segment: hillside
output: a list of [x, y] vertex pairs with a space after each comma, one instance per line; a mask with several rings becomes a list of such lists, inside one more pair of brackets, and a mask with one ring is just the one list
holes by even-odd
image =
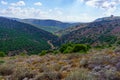
[[110, 17], [105, 17], [96, 19], [94, 22], [107, 21], [120, 19], [120, 17], [118, 16], [111, 15]]
[[86, 27], [89, 23], [80, 23], [75, 26], [69, 27], [65, 29], [57, 31], [57, 32], [54, 33], [59, 36], [60, 36], [68, 34], [73, 31]]
[[18, 21], [30, 24], [37, 27], [38, 28], [42, 29], [46, 31], [51, 32], [53, 33], [66, 28], [77, 25], [79, 23], [68, 23], [54, 20], [47, 20], [33, 19], [19, 19]]
[[82, 43], [86, 43], [91, 44], [95, 46], [99, 46], [103, 45], [107, 46], [108, 45], [110, 46], [111, 44], [115, 44], [113, 43], [119, 42], [120, 38], [119, 39], [120, 35], [120, 19], [114, 19], [110, 20], [106, 20], [94, 22], [88, 23], [90, 24], [86, 26], [86, 27], [78, 29], [79, 30], [75, 30], [67, 34], [62, 36], [61, 38], [60, 36], [60, 41], [63, 43], [69, 42]]
[[8, 53], [10, 55], [19, 54], [21, 52], [29, 53], [30, 54], [39, 53], [41, 50], [46, 49], [50, 49], [50, 45], [46, 42], [49, 40], [51, 41], [57, 38], [57, 37], [48, 32], [35, 27], [31, 25], [19, 22], [15, 20], [10, 19], [2, 17], [0, 17], [0, 51], [2, 51]]

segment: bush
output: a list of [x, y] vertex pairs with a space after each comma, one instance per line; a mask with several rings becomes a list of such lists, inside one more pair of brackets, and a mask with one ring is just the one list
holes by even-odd
[[120, 45], [120, 41], [117, 41], [117, 45]]
[[60, 51], [62, 53], [66, 53], [79, 52], [87, 52], [91, 47], [89, 45], [83, 44], [77, 44], [67, 43], [69, 44], [65, 44], [61, 46]]
[[42, 52], [38, 55], [42, 56], [48, 53], [47, 52], [46, 50], [42, 50]]
[[68, 46], [63, 53], [72, 53], [73, 49], [71, 46]]
[[6, 56], [4, 52], [0, 52], [0, 57], [5, 57]]
[[76, 44], [73, 49], [73, 52], [87, 52], [90, 48], [90, 47], [84, 44]]
[[12, 75], [11, 79], [12, 78], [11, 80], [23, 80], [24, 78], [28, 78], [29, 79], [35, 77], [36, 73], [32, 72], [30, 68], [26, 68], [22, 66], [18, 67], [17, 67]]
[[23, 56], [27, 56], [27, 54], [25, 53], [21, 53], [18, 55]]
[[75, 71], [72, 71], [71, 74], [66, 77], [65, 80], [96, 80], [95, 77], [91, 77], [89, 74], [88, 70], [86, 69], [81, 68]]
[[58, 54], [59, 52], [59, 50], [55, 50], [54, 52], [53, 50], [53, 54]]
[[63, 53], [64, 53], [65, 50], [69, 47], [73, 47], [74, 44], [70, 43], [66, 43], [68, 44], [63, 44], [60, 48], [60, 52]]
[[14, 66], [11, 64], [3, 64], [1, 65], [0, 66], [0, 75], [6, 76], [7, 75], [11, 75], [13, 72]]
[[1, 61], [0, 59], [0, 64], [2, 64], [6, 62], [2, 60]]
[[62, 78], [62, 77], [61, 73], [57, 72], [48, 72], [46, 73], [42, 73], [36, 76], [35, 80], [61, 80]]

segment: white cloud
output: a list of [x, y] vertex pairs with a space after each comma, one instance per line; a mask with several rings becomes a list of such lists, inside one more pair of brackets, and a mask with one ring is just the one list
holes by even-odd
[[64, 21], [71, 21], [71, 19], [73, 20], [77, 20], [80, 18], [76, 16], [77, 17], [73, 16], [66, 16], [62, 13], [64, 12], [57, 8], [47, 10], [47, 11], [39, 9], [33, 8], [23, 8], [14, 6], [10, 6], [12, 7], [8, 7], [7, 9], [0, 9], [0, 16], [14, 17], [21, 18], [29, 18], [44, 19], [52, 19]]
[[1, 1], [2, 6], [3, 5], [7, 5], [9, 3], [5, 1]]
[[87, 5], [93, 7], [99, 8], [105, 10], [105, 14], [108, 15], [112, 14], [117, 8], [117, 4], [118, 6], [120, 4], [120, 0], [80, 0], [80, 1], [85, 3]]
[[21, 19], [25, 18], [29, 18], [42, 19], [51, 19], [63, 21], [70, 22], [75, 21], [73, 22], [78, 21], [76, 22], [81, 21], [86, 21], [86, 22], [96, 19], [94, 17], [90, 17], [88, 14], [82, 13], [78, 15], [76, 15], [70, 14], [72, 15], [64, 13], [64, 11], [62, 9], [58, 8], [51, 9], [45, 10], [38, 9], [34, 8], [27, 8], [25, 7], [23, 8], [19, 6], [11, 6], [6, 9], [2, 9], [4, 8], [0, 9], [0, 16], [14, 17], [19, 18], [23, 18]]
[[25, 2], [23, 1], [19, 1], [15, 3], [12, 3], [9, 5], [14, 6], [25, 6]]
[[33, 4], [37, 6], [42, 6], [42, 3], [41, 2], [37, 2]]
[[93, 1], [89, 1], [85, 3], [90, 6], [95, 7], [95, 2]]

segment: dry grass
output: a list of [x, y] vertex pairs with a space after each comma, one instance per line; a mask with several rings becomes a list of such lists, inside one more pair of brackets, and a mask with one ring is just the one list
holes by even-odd
[[[111, 76], [112, 77], [108, 80], [120, 80], [120, 71], [117, 70], [119, 70], [120, 58], [120, 54], [115, 54], [114, 51], [110, 50], [106, 50], [98, 51], [92, 50], [88, 53], [90, 54], [74, 54], [76, 53], [68, 54], [60, 54], [52, 55], [54, 54], [49, 54], [42, 56], [33, 55], [31, 56], [23, 56], [5, 57], [0, 59], [0, 61], [5, 61], [0, 64], [0, 80], [4, 79], [5, 80], [23, 80], [23, 79], [27, 80], [31, 79], [32, 80], [94, 80], [101, 79], [101, 76], [103, 76], [103, 73], [101, 73], [103, 70], [104, 74], [104, 79], [102, 80], [105, 80], [109, 77], [107, 76]], [[113, 74], [110, 72], [114, 72]], [[116, 66], [117, 64], [117, 68]], [[9, 79], [8, 77], [9, 75]]]

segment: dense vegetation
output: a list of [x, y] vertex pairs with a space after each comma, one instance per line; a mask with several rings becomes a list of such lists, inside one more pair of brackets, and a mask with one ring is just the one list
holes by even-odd
[[69, 27], [74, 26], [80, 23], [67, 23], [54, 20], [46, 20], [32, 19], [17, 19], [18, 21], [30, 24], [37, 27], [38, 28], [42, 29], [46, 31], [51, 32], [53, 33], [58, 31], [61, 30], [62, 30]]
[[54, 41], [57, 37], [48, 32], [42, 30], [28, 24], [22, 23], [15, 20], [13, 20], [1, 17], [0, 20], [0, 51], [2, 51], [6, 53], [9, 53], [9, 55], [13, 55], [18, 54], [21, 52], [23, 52], [31, 54], [39, 53], [40, 52], [44, 49], [50, 49], [50, 45], [46, 42], [49, 40], [53, 40]]
[[60, 37], [60, 38], [59, 42], [64, 43], [68, 42], [81, 43], [87, 43], [93, 46], [109, 46], [116, 45], [117, 42], [120, 41], [120, 19], [116, 19], [114, 20], [94, 22], [87, 24], [85, 27], [81, 28], [80, 28], [81, 26], [78, 27], [78, 29], [71, 31], [64, 35]]
[[67, 43], [68, 44], [63, 44], [60, 48], [60, 52], [63, 53], [77, 53], [75, 52], [82, 53], [86, 53], [91, 47], [88, 45], [83, 44], [79, 44]]
[[65, 29], [60, 30], [54, 33], [57, 34], [55, 35], [61, 36], [65, 35], [73, 31], [86, 27], [89, 23], [81, 23], [77, 24], [74, 26], [69, 27]]

